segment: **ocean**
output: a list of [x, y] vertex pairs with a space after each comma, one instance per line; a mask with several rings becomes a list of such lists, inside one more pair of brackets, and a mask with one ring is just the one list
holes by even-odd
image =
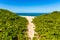
[[24, 16], [37, 16], [45, 14], [49, 14], [47, 13], [16, 13], [17, 15]]

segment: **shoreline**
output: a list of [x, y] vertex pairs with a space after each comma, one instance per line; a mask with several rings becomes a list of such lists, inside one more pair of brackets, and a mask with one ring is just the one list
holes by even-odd
[[20, 16], [23, 17], [37, 17], [35, 16]]

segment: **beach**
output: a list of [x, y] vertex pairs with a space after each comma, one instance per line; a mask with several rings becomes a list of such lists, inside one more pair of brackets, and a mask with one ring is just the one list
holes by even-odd
[[33, 23], [32, 24], [32, 19], [36, 16], [21, 16], [24, 17], [28, 20], [29, 24], [27, 25], [28, 31], [28, 35], [30, 38], [30, 40], [32, 40], [34, 36], [34, 27], [35, 27]]

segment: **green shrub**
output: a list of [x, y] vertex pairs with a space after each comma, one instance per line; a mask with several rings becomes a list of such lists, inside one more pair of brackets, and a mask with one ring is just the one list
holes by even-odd
[[26, 32], [27, 30], [27, 26], [28, 22], [26, 18], [22, 17], [19, 16], [14, 13], [4, 9], [0, 9], [0, 40], [28, 40], [28, 37]]
[[33, 23], [35, 24], [35, 30], [38, 34], [40, 36], [39, 40], [60, 40], [60, 12], [56, 11], [51, 13], [38, 16], [33, 19]]

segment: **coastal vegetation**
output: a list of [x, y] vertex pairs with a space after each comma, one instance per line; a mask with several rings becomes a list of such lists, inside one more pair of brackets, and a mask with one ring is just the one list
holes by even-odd
[[0, 9], [0, 40], [28, 40], [27, 31], [27, 26], [28, 22], [26, 18], [19, 16], [12, 12], [4, 9]]
[[[27, 30], [28, 20], [24, 17], [19, 16], [15, 13], [7, 10], [5, 9], [0, 9], [0, 40], [30, 40], [28, 39]], [[34, 23], [35, 27], [35, 31], [36, 33], [34, 38], [32, 39], [35, 40], [39, 40], [37, 39], [42, 40], [60, 40], [60, 12], [58, 11], [54, 11], [54, 12], [46, 14], [43, 14], [39, 16], [37, 16], [33, 19], [32, 23]]]
[[35, 32], [37, 32], [38, 37], [36, 37], [38, 38], [34, 37], [34, 40], [39, 40], [37, 39], [42, 40], [60, 40], [60, 12], [58, 11], [54, 11], [54, 12], [47, 14], [45, 14], [38, 16], [35, 17], [32, 22], [34, 23], [35, 27]]

